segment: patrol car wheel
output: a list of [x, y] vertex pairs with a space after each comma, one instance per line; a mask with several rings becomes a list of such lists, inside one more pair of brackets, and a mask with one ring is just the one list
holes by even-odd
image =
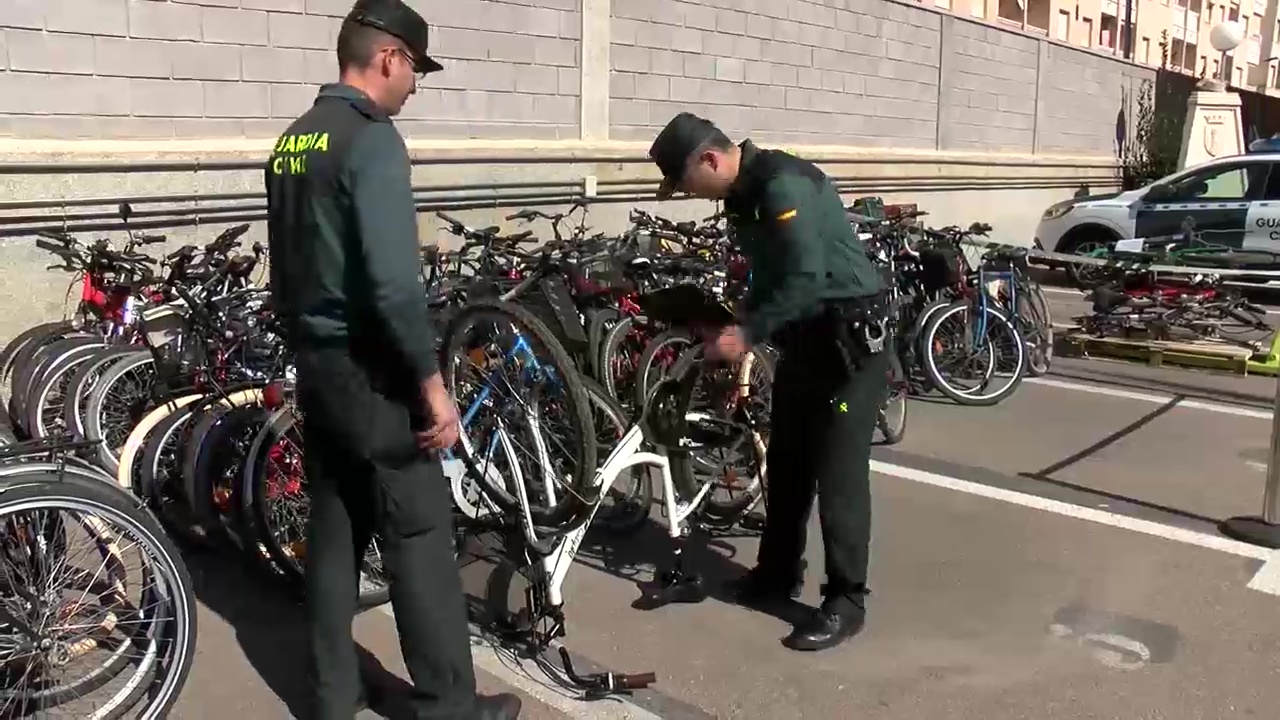
[[[1116, 238], [1102, 230], [1086, 230], [1075, 234], [1060, 246], [1063, 253], [1082, 255], [1107, 247], [1115, 242]], [[1089, 288], [1095, 286], [1099, 281], [1099, 276], [1108, 273], [1106, 268], [1095, 266], [1079, 264], [1068, 264], [1065, 269], [1069, 280], [1073, 284], [1082, 288]]]

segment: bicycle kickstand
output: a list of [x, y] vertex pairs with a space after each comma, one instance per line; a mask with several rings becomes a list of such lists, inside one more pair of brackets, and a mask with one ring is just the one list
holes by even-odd
[[690, 604], [702, 602], [708, 595], [701, 577], [686, 570], [684, 550], [695, 530], [690, 530], [673, 539], [674, 546], [672, 567], [658, 576], [658, 589], [652, 609], [671, 603], [681, 603]]

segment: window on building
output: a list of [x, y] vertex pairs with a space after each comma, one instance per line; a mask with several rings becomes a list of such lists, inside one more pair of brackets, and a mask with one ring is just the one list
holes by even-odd
[[1093, 20], [1089, 18], [1081, 18], [1082, 28], [1082, 38], [1083, 42], [1081, 44], [1085, 47], [1092, 47], [1094, 43], [1094, 31]]
[[1139, 60], [1144, 64], [1151, 65], [1151, 56], [1150, 39], [1146, 37], [1141, 38], [1141, 39]]
[[1069, 41], [1070, 37], [1070, 33], [1071, 15], [1069, 11], [1065, 10], [1060, 10], [1058, 14], [1055, 37], [1059, 40], [1064, 41]]

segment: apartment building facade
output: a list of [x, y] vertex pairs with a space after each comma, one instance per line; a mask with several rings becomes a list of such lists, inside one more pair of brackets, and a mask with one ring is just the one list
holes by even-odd
[[[1126, 58], [1139, 64], [1154, 67], [1164, 64], [1172, 69], [1194, 75], [1212, 76], [1218, 73], [1232, 86], [1280, 94], [1277, 70], [1280, 43], [1275, 43], [1277, 28], [1275, 0], [919, 0], [924, 3], [1074, 45]], [[1213, 49], [1208, 39], [1212, 28], [1223, 21], [1239, 22], [1245, 30], [1244, 43], [1224, 56]], [[1269, 24], [1270, 39], [1262, 36]]]

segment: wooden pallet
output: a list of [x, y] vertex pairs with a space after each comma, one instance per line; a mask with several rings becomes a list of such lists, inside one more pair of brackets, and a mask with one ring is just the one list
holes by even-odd
[[1075, 329], [1060, 333], [1055, 352], [1067, 357], [1100, 357], [1139, 361], [1156, 368], [1166, 364], [1178, 366], [1222, 370], [1244, 375], [1250, 373], [1250, 361], [1265, 354], [1264, 350], [1246, 348], [1223, 342], [1201, 341], [1170, 341], [1107, 337], [1097, 337]]

